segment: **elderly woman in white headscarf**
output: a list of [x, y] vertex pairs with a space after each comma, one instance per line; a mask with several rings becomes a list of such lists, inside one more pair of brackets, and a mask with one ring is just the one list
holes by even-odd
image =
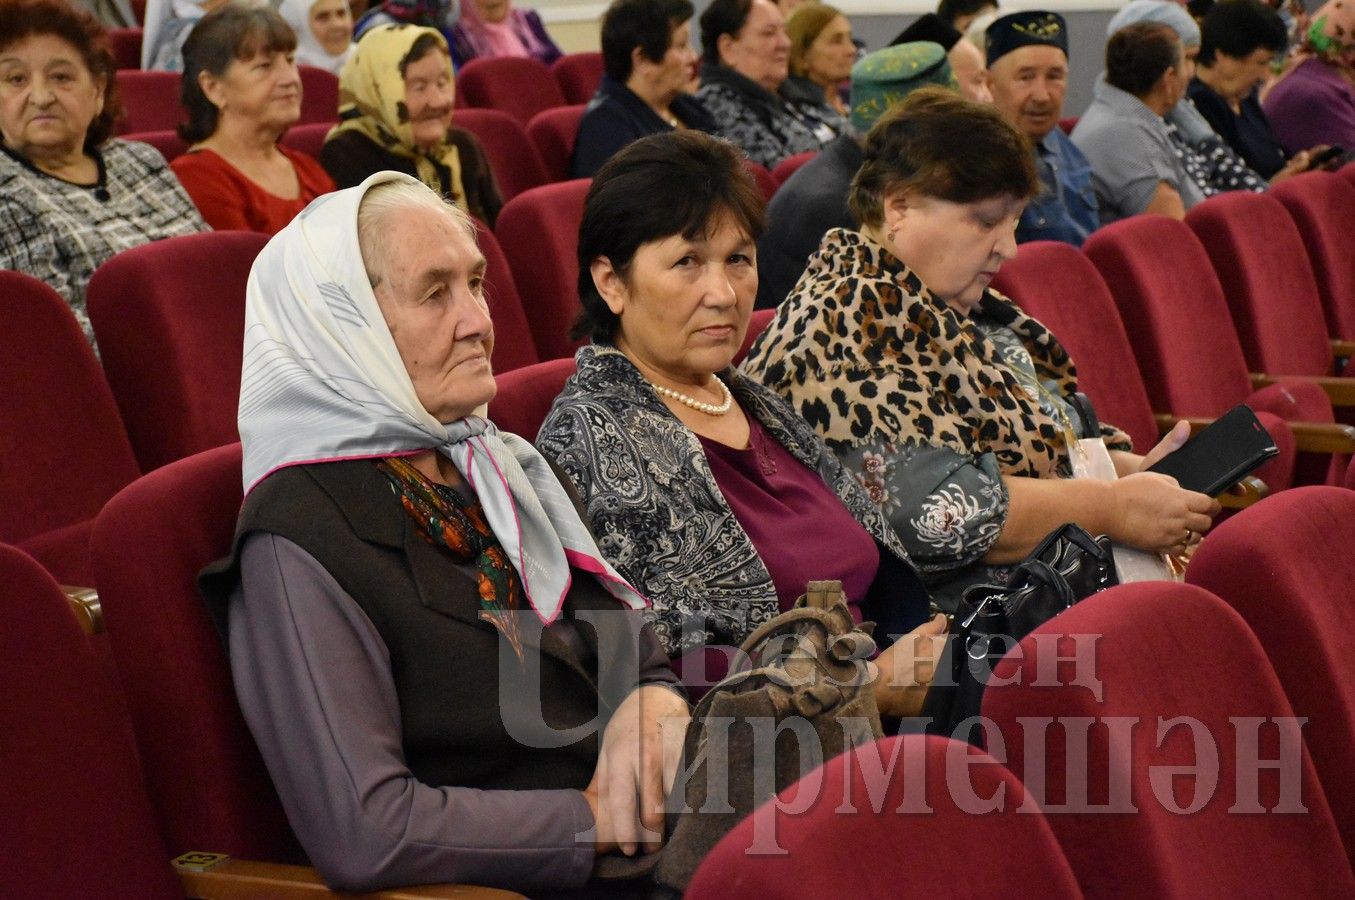
[[353, 20], [347, 0], [282, 0], [277, 11], [297, 35], [296, 63], [326, 70], [337, 76], [353, 50]]
[[576, 888], [588, 879], [598, 853], [655, 849], [688, 710], [657, 640], [636, 611], [647, 603], [604, 559], [557, 474], [526, 440], [497, 430], [480, 412], [496, 391], [489, 363], [494, 334], [483, 296], [484, 262], [471, 220], [413, 177], [385, 172], [316, 200], [262, 250], [248, 281], [244, 364], [239, 415], [246, 493], [232, 556], [204, 577], [204, 589], [225, 627], [239, 701], [302, 846], [334, 888], [365, 891], [412, 883], [456, 880], [528, 891]]

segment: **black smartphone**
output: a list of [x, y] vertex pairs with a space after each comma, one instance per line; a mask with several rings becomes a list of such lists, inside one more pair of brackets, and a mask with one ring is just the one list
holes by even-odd
[[1317, 169], [1323, 166], [1332, 160], [1344, 156], [1345, 152], [1344, 148], [1338, 145], [1332, 145], [1309, 158], [1309, 170]]
[[1162, 459], [1148, 470], [1173, 476], [1183, 488], [1216, 497], [1269, 459], [1278, 454], [1278, 450], [1267, 431], [1247, 405], [1239, 404], [1191, 438], [1180, 448]]

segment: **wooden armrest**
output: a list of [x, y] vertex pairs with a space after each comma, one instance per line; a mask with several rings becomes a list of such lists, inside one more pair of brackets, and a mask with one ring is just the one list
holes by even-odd
[[498, 889], [463, 885], [427, 885], [358, 894], [333, 892], [324, 883], [314, 869], [309, 867], [232, 859], [228, 855], [205, 853], [186, 853], [172, 861], [187, 898], [194, 900], [291, 900], [295, 898], [344, 898], [348, 900], [426, 900], [430, 898], [455, 898], [459, 900], [522, 900], [522, 895]]
[[1287, 422], [1295, 438], [1297, 449], [1302, 452], [1355, 454], [1355, 427], [1334, 423]]
[[65, 594], [77, 620], [86, 634], [98, 634], [104, 632], [104, 624], [99, 595], [94, 588], [87, 587], [62, 585], [61, 589]]
[[1334, 357], [1347, 358], [1355, 357], [1355, 341], [1339, 339], [1331, 339], [1330, 343]]
[[1215, 419], [1211, 417], [1191, 417], [1160, 413], [1156, 413], [1154, 418], [1161, 435], [1165, 435], [1180, 421], [1189, 422], [1192, 436], [1211, 424]]
[[1265, 374], [1251, 373], [1250, 377], [1254, 388], [1259, 389], [1270, 385], [1287, 381], [1306, 381], [1316, 384], [1324, 390], [1334, 407], [1355, 406], [1355, 379], [1340, 377], [1296, 376], [1273, 376]]
[[1269, 487], [1264, 481], [1254, 476], [1246, 476], [1226, 492], [1218, 497], [1221, 506], [1228, 509], [1244, 509], [1261, 500], [1269, 494]]

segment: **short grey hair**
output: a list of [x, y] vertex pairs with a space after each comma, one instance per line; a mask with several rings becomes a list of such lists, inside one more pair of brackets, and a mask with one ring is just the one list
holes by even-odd
[[412, 207], [440, 211], [449, 215], [462, 228], [473, 243], [478, 244], [475, 223], [466, 212], [419, 181], [399, 179], [380, 183], [367, 190], [360, 201], [357, 217], [357, 226], [359, 247], [365, 271], [373, 289], [381, 281], [387, 249], [384, 238], [386, 231], [383, 226], [388, 216]]

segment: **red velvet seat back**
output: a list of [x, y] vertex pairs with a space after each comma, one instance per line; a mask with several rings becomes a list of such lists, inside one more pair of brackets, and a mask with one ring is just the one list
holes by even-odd
[[252, 263], [269, 238], [253, 232], [210, 232], [149, 243], [116, 256], [101, 267], [91, 281], [88, 294], [90, 314], [101, 346], [104, 366], [144, 472], [189, 455], [239, 440], [236, 422], [243, 351], [245, 288]]
[[495, 376], [498, 392], [489, 407], [489, 417], [501, 430], [519, 435], [531, 442], [535, 441], [544, 420], [564, 384], [575, 371], [575, 361], [572, 357], [551, 360]]
[[495, 230], [512, 269], [515, 283], [523, 300], [539, 356], [544, 360], [571, 356], [580, 344], [567, 336], [580, 310], [578, 295], [577, 237], [583, 213], [584, 201], [592, 179], [578, 179], [544, 186], [526, 192], [507, 203], [500, 214]]
[[1042, 241], [1019, 245], [1017, 258], [1004, 264], [992, 286], [1010, 297], [1028, 314], [1049, 328], [1071, 356], [1077, 369], [1079, 387], [1092, 401], [1100, 420], [1125, 430], [1141, 453], [1157, 443], [1158, 431], [1145, 387], [1117, 309], [1104, 281], [1085, 255], [1067, 243]]
[[[990, 897], [1037, 896], [1049, 898], [1075, 898], [1083, 896], [1045, 818], [1036, 811], [1016, 812], [1026, 801], [1026, 792], [1017, 777], [988, 755], [947, 738], [911, 735], [886, 739], [835, 757], [780, 795], [783, 806], [803, 812], [783, 812], [770, 801], [736, 827], [705, 858], [684, 896], [693, 900], [739, 897], [779, 898]], [[981, 814], [971, 811], [996, 796], [1003, 810]]]
[[284, 134], [279, 143], [299, 151], [318, 161], [327, 133], [337, 124], [332, 116], [329, 120], [309, 122], [295, 125]]
[[457, 89], [470, 107], [496, 109], [507, 113], [524, 126], [538, 113], [545, 109], [567, 105], [566, 100], [549, 69], [537, 59], [522, 57], [473, 58], [463, 66], [457, 74]]
[[111, 49], [117, 69], [140, 69], [143, 33], [143, 29], [139, 27], [133, 28], [110, 28], [107, 32]]
[[1297, 715], [1309, 717], [1304, 733], [1350, 858], [1355, 860], [1355, 782], [1350, 777], [1350, 755], [1355, 743], [1355, 657], [1350, 654], [1345, 636], [1355, 632], [1355, 604], [1350, 590], [1355, 581], [1355, 492], [1341, 487], [1309, 487], [1290, 490], [1240, 512], [1211, 532], [1186, 571], [1189, 582], [1212, 591], [1237, 610], [1258, 635]]
[[1192, 208], [1185, 220], [1206, 250], [1230, 307], [1247, 363], [1253, 371], [1289, 375], [1327, 376], [1332, 373], [1332, 352], [1321, 300], [1302, 239], [1283, 205], [1269, 195], [1236, 191], [1220, 194]]
[[775, 308], [767, 309], [753, 310], [750, 317], [748, 328], [741, 345], [734, 357], [733, 364], [737, 366], [743, 361], [755, 341], [768, 326], [775, 315]]
[[[1087, 897], [1126, 898], [1261, 896], [1346, 897], [1355, 895], [1355, 879], [1292, 708], [1258, 640], [1239, 615], [1206, 590], [1170, 582], [1138, 582], [1095, 594], [1036, 630], [994, 668], [1000, 684], [988, 686], [982, 713], [996, 725], [1008, 763], [1042, 807]], [[1286, 774], [1245, 764], [1249, 754], [1262, 761], [1281, 759], [1281, 727], [1290, 735]], [[1181, 768], [1197, 765], [1202, 773], [1197, 779]], [[1266, 634], [1267, 643], [1285, 638], [1280, 634]]]
[[1251, 390], [1248, 371], [1221, 288], [1204, 249], [1186, 224], [1161, 216], [1138, 216], [1103, 227], [1089, 238], [1083, 250], [1099, 270], [1116, 303], [1155, 410], [1188, 416], [1216, 416], [1245, 399]]
[[92, 350], [66, 302], [47, 285], [17, 272], [0, 270], [0, 448], [0, 542], [17, 543], [36, 538], [42, 546], [26, 548], [65, 583], [92, 584], [87, 565], [87, 525], [111, 496], [138, 476], [139, 471], [111, 393]]
[[1338, 174], [1347, 179], [1348, 182], [1353, 186], [1355, 186], [1355, 162], [1346, 164], [1342, 169], [1340, 169]]
[[768, 169], [759, 163], [745, 159], [744, 164], [745, 168], [753, 178], [765, 201], [769, 201], [778, 188], [779, 184]]
[[488, 159], [491, 171], [504, 200], [509, 200], [526, 190], [545, 184], [549, 180], [539, 154], [526, 132], [524, 125], [505, 112], [492, 109], [457, 109], [454, 113], [454, 125], [472, 133], [479, 141]]
[[587, 104], [597, 90], [605, 70], [604, 60], [601, 52], [580, 52], [563, 55], [552, 64], [551, 71], [567, 104]]
[[119, 134], [174, 130], [184, 117], [180, 96], [180, 73], [173, 72], [133, 69], [119, 69], [115, 74], [125, 115], [117, 127]]
[[499, 374], [536, 363], [538, 359], [530, 328], [506, 258], [496, 237], [484, 224], [477, 221], [477, 243], [486, 260], [485, 281], [485, 292], [494, 326], [495, 340], [491, 360], [493, 371]]
[[56, 582], [33, 560], [13, 547], [0, 544], [0, 703], [0, 816], [6, 824], [0, 847], [0, 875], [8, 898], [183, 898], [145, 793], [126, 709], [108, 683]]
[[771, 171], [772, 176], [778, 188], [783, 184], [800, 168], [815, 157], [819, 151], [806, 151], [787, 158], [778, 163]]
[[298, 857], [294, 839], [260, 756], [238, 708], [223, 645], [196, 587], [197, 574], [209, 563], [228, 554], [242, 495], [241, 450], [237, 443], [173, 463], [135, 482], [111, 501], [96, 521], [91, 552], [109, 635], [132, 718], [151, 800], [170, 854], [203, 849], [269, 861], [290, 861]]
[[1314, 172], [1281, 181], [1270, 193], [1284, 205], [1294, 220], [1308, 253], [1323, 302], [1330, 335], [1346, 339], [1355, 339], [1355, 253], [1351, 253], [1351, 239], [1355, 232], [1355, 186], [1336, 173]]
[[338, 117], [338, 105], [339, 83], [337, 75], [325, 69], [304, 65], [299, 65], [298, 69], [302, 85], [301, 115], [298, 124], [315, 123], [335, 123]]
[[143, 142], [154, 147], [164, 156], [166, 162], [170, 162], [187, 151], [188, 144], [180, 138], [175, 130], [162, 130], [149, 132], [132, 133], [121, 135], [124, 140]]
[[543, 161], [548, 176], [553, 182], [570, 179], [572, 155], [580, 123], [586, 105], [571, 105], [544, 110], [533, 117], [527, 127], [528, 134]]

